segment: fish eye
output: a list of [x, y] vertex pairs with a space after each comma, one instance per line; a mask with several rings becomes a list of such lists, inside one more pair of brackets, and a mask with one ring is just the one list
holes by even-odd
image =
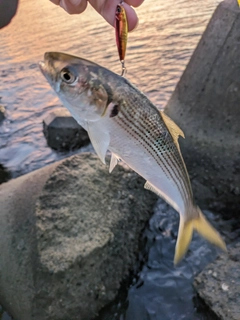
[[61, 79], [68, 84], [72, 84], [79, 78], [74, 74], [69, 70], [70, 69], [65, 68], [63, 70], [62, 68], [61, 75]]

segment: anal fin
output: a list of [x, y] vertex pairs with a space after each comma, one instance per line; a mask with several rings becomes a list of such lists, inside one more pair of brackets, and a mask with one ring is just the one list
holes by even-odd
[[112, 153], [111, 158], [109, 170], [109, 173], [111, 173], [120, 160], [114, 153]]
[[152, 184], [147, 181], [146, 182], [144, 185], [144, 188], [153, 192], [160, 197], [162, 197], [162, 195], [157, 188], [155, 188]]
[[169, 204], [177, 211], [179, 210], [179, 209], [174, 201], [168, 197], [165, 193], [155, 187], [148, 181], [147, 180], [144, 186], [144, 188], [153, 192], [164, 200]]

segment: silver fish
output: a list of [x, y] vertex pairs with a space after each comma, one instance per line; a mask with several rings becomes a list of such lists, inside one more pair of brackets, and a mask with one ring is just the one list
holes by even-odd
[[180, 220], [178, 236], [175, 252], [174, 263], [177, 264], [184, 256], [191, 241], [194, 229], [209, 241], [226, 251], [226, 245], [218, 233], [207, 221], [198, 207], [194, 204], [191, 186], [186, 167], [179, 148], [178, 137], [184, 135], [182, 131], [167, 115], [160, 111], [150, 102], [148, 98], [126, 79], [90, 61], [62, 53], [51, 52], [44, 55], [44, 62], [40, 62], [40, 69], [65, 106], [82, 127], [86, 129], [96, 152], [103, 163], [105, 163], [105, 156], [108, 149], [112, 154], [109, 172], [111, 172], [120, 159], [146, 180], [145, 188], [153, 191], [173, 207], [180, 215]]

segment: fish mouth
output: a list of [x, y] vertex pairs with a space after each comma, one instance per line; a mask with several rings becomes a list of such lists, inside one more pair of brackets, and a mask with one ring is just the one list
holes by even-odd
[[48, 81], [51, 80], [51, 73], [52, 73], [54, 69], [53, 65], [53, 61], [57, 59], [52, 59], [55, 57], [52, 57], [51, 53], [46, 52], [44, 55], [43, 59], [44, 60], [39, 62], [39, 67], [42, 73], [46, 78]]
[[41, 61], [38, 63], [40, 70], [44, 76], [49, 82], [51, 79], [48, 68], [47, 63], [45, 61]]
[[59, 89], [57, 86], [55, 89], [54, 81], [54, 77], [52, 73], [51, 75], [51, 71], [49, 69], [49, 65], [48, 61], [44, 60], [46, 61], [40, 61], [39, 63], [39, 67], [41, 72], [51, 86], [52, 87], [56, 90], [56, 89], [60, 90]]

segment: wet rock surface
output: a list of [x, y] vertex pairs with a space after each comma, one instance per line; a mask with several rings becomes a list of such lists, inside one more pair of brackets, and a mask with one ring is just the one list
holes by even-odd
[[[0, 125], [1, 123], [5, 118], [6, 116], [6, 111], [4, 106], [0, 104]], [[1, 103], [1, 98], [0, 101]]]
[[58, 108], [53, 111], [49, 113], [43, 121], [43, 129], [44, 135], [47, 141], [48, 146], [52, 148], [59, 151], [65, 151], [74, 150], [83, 146], [90, 142], [87, 132], [83, 129], [71, 115], [67, 109], [63, 108]]
[[164, 111], [181, 127], [187, 139], [179, 139], [183, 155], [189, 172], [193, 179], [193, 190], [198, 203], [201, 207], [228, 214], [229, 211], [238, 217], [239, 211], [240, 169], [239, 155], [240, 145], [240, 114], [239, 110], [240, 98], [240, 80], [239, 76], [240, 62], [239, 58], [240, 44], [239, 38], [240, 20], [240, 11], [236, 0], [225, 0], [219, 4], [210, 21], [191, 59]]
[[114, 299], [120, 286], [121, 280], [128, 275], [137, 258], [139, 235], [148, 220], [157, 197], [143, 188], [144, 182], [139, 176], [126, 168], [119, 166], [109, 175], [107, 167], [101, 164], [97, 156], [90, 154], [82, 154], [65, 160], [9, 182], [0, 191], [1, 219], [0, 231], [1, 241], [0, 270], [0, 302], [16, 320], [69, 319], [85, 320], [93, 318], [102, 307]]
[[199, 295], [221, 320], [240, 320], [240, 268], [239, 270], [240, 262], [240, 242], [229, 248], [228, 255], [221, 255], [212, 263], [207, 266], [196, 278], [194, 282], [194, 285]]
[[2, 317], [0, 313], [1, 319], [2, 320], [12, 320], [12, 319], [5, 311], [2, 315]]
[[[119, 300], [104, 310], [96, 320], [160, 320], [218, 320], [216, 316], [207, 306], [202, 304], [198, 298], [192, 284], [194, 279], [197, 275], [202, 270], [222, 252], [195, 233], [188, 252], [181, 263], [176, 268], [173, 264], [173, 260], [178, 230], [179, 218], [179, 214], [163, 201], [159, 199], [154, 208], [154, 214], [151, 218], [148, 225], [143, 234], [142, 240], [146, 242], [141, 251], [139, 258], [140, 272], [136, 265], [137, 275], [134, 279], [124, 297], [119, 296]], [[208, 219], [222, 234], [227, 243], [231, 242], [232, 235], [231, 226], [222, 220], [220, 216], [207, 211], [203, 212]]]
[[11, 179], [11, 174], [1, 163], [0, 166], [0, 184], [4, 182], [6, 182]]

